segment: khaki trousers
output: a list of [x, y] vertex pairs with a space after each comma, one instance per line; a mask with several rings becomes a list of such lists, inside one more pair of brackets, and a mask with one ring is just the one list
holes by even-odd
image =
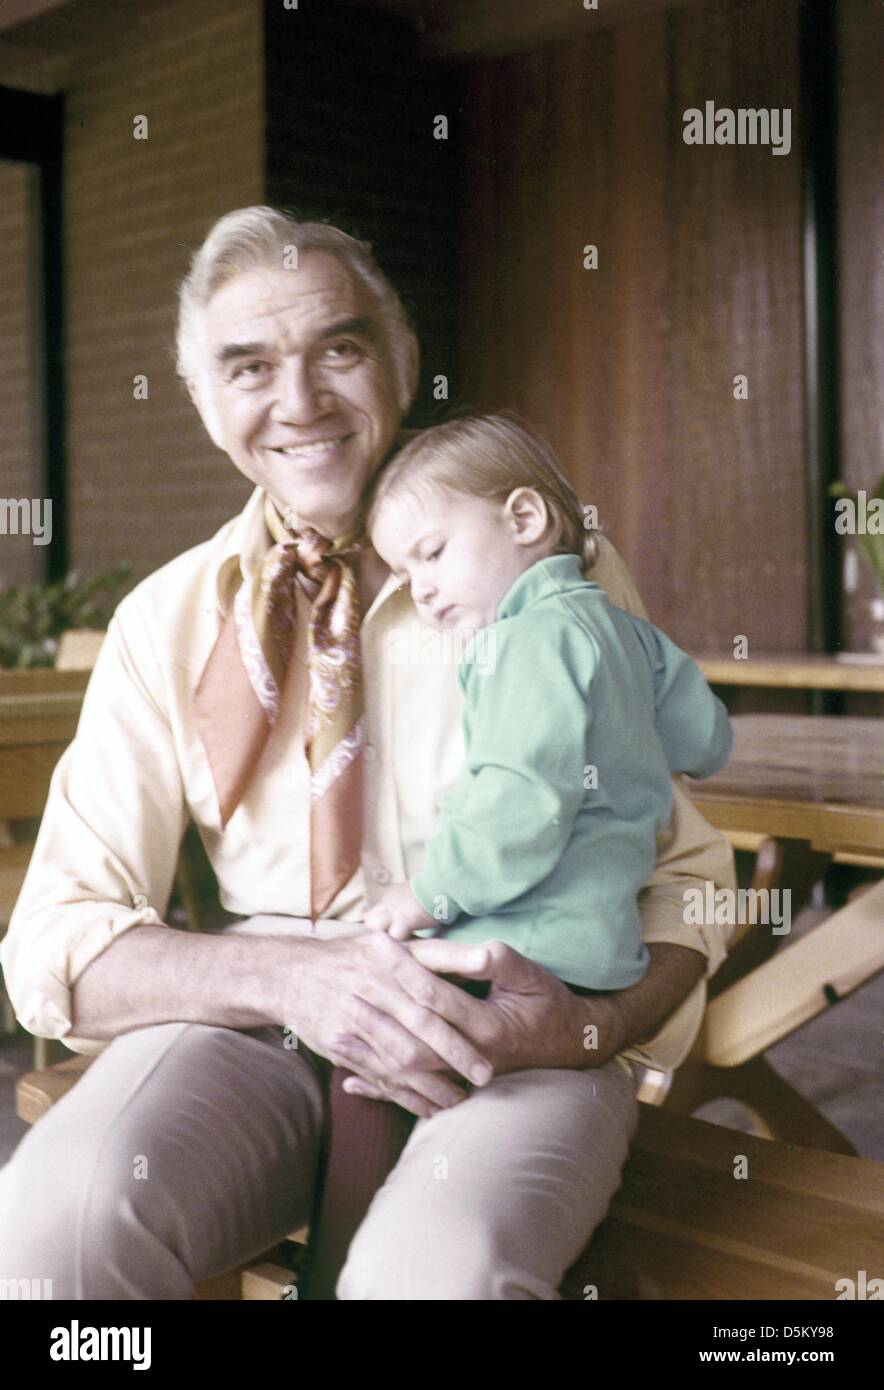
[[[193, 1283], [229, 1270], [266, 1250], [310, 1218], [322, 1122], [323, 1090], [310, 1052], [285, 1047], [282, 1028], [239, 1030], [168, 1022], [121, 1035], [108, 1045], [73, 1088], [28, 1132], [0, 1174], [0, 1280], [50, 1280], [53, 1299], [190, 1299]], [[616, 1062], [590, 1070], [530, 1069], [497, 1077], [454, 1107], [417, 1121], [400, 1159], [377, 1194], [351, 1245], [336, 1293], [343, 1300], [479, 1300], [556, 1299], [560, 1280], [603, 1217], [616, 1190], [638, 1115], [634, 1081]]]

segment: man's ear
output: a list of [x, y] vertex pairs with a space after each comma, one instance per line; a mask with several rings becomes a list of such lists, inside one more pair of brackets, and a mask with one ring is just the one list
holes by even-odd
[[532, 545], [541, 540], [546, 530], [548, 522], [548, 509], [542, 496], [534, 488], [520, 487], [510, 493], [504, 505], [504, 514], [509, 523], [513, 537], [517, 544]]
[[400, 400], [399, 404], [404, 418], [411, 408], [417, 392], [420, 370], [420, 352], [417, 337], [413, 332], [409, 331], [407, 338], [407, 348], [405, 362], [405, 393], [406, 399]]
[[204, 381], [200, 377], [186, 379], [185, 383], [189, 394], [212, 441], [219, 449], [224, 450], [221, 432], [220, 421]]

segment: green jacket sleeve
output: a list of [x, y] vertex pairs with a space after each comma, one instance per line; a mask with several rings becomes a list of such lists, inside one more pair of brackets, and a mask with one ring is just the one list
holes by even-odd
[[558, 863], [584, 796], [584, 754], [592, 713], [588, 698], [599, 655], [595, 642], [567, 618], [559, 622], [545, 613], [541, 619], [504, 620], [494, 625], [494, 661], [489, 671], [471, 664], [461, 668], [465, 692], [464, 727], [467, 757], [456, 783], [440, 803], [441, 829], [427, 844], [425, 867], [411, 879], [412, 888], [424, 907], [438, 921], [451, 924], [464, 912], [476, 916], [493, 913], [542, 881]]
[[655, 722], [671, 772], [684, 773], [697, 778], [710, 777], [722, 769], [732, 753], [733, 732], [725, 705], [713, 693], [696, 662], [653, 624], [631, 617], [632, 622], [648, 653], [654, 674]]

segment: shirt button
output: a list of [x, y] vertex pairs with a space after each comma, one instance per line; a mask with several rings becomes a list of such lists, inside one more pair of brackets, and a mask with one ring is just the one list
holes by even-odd
[[381, 867], [374, 870], [372, 874], [374, 881], [381, 885], [385, 885], [389, 883], [391, 879], [391, 875], [385, 867]]
[[363, 756], [366, 762], [371, 762], [375, 760], [377, 756], [377, 752], [375, 746], [369, 742], [365, 747]]

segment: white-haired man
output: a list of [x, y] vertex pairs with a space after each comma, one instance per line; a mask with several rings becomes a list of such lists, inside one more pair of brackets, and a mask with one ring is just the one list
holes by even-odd
[[[179, 368], [213, 441], [257, 487], [245, 509], [210, 539], [152, 574], [119, 604], [88, 688], [76, 737], [58, 765], [30, 870], [0, 956], [17, 1014], [27, 1028], [98, 1056], [82, 1079], [26, 1136], [0, 1178], [0, 1277], [52, 1277], [55, 1298], [189, 1298], [193, 1282], [235, 1266], [309, 1219], [323, 1110], [322, 1072], [329, 1060], [352, 1071], [355, 1092], [396, 1102], [418, 1117], [403, 1152], [355, 1236], [336, 1292], [343, 1299], [555, 1299], [562, 1274], [587, 1241], [615, 1192], [637, 1117], [635, 1064], [675, 1067], [689, 1050], [703, 1009], [705, 981], [725, 955], [722, 929], [684, 925], [683, 891], [699, 879], [731, 884], [732, 855], [675, 784], [673, 817], [640, 907], [653, 963], [644, 981], [619, 995], [583, 997], [498, 942], [478, 949], [441, 938], [403, 943], [361, 929], [364, 911], [387, 883], [416, 871], [440, 793], [455, 777], [461, 756], [459, 688], [453, 666], [395, 662], [390, 639], [406, 637], [418, 621], [409, 597], [357, 535], [365, 488], [394, 446], [418, 379], [417, 344], [398, 299], [363, 245], [330, 226], [296, 223], [270, 208], [233, 212], [213, 227], [181, 289]], [[162, 923], [187, 816], [198, 826], [234, 925], [195, 936]], [[617, 603], [642, 611], [617, 552], [602, 540], [594, 575]], [[445, 975], [492, 982], [486, 998], [476, 998]]]

